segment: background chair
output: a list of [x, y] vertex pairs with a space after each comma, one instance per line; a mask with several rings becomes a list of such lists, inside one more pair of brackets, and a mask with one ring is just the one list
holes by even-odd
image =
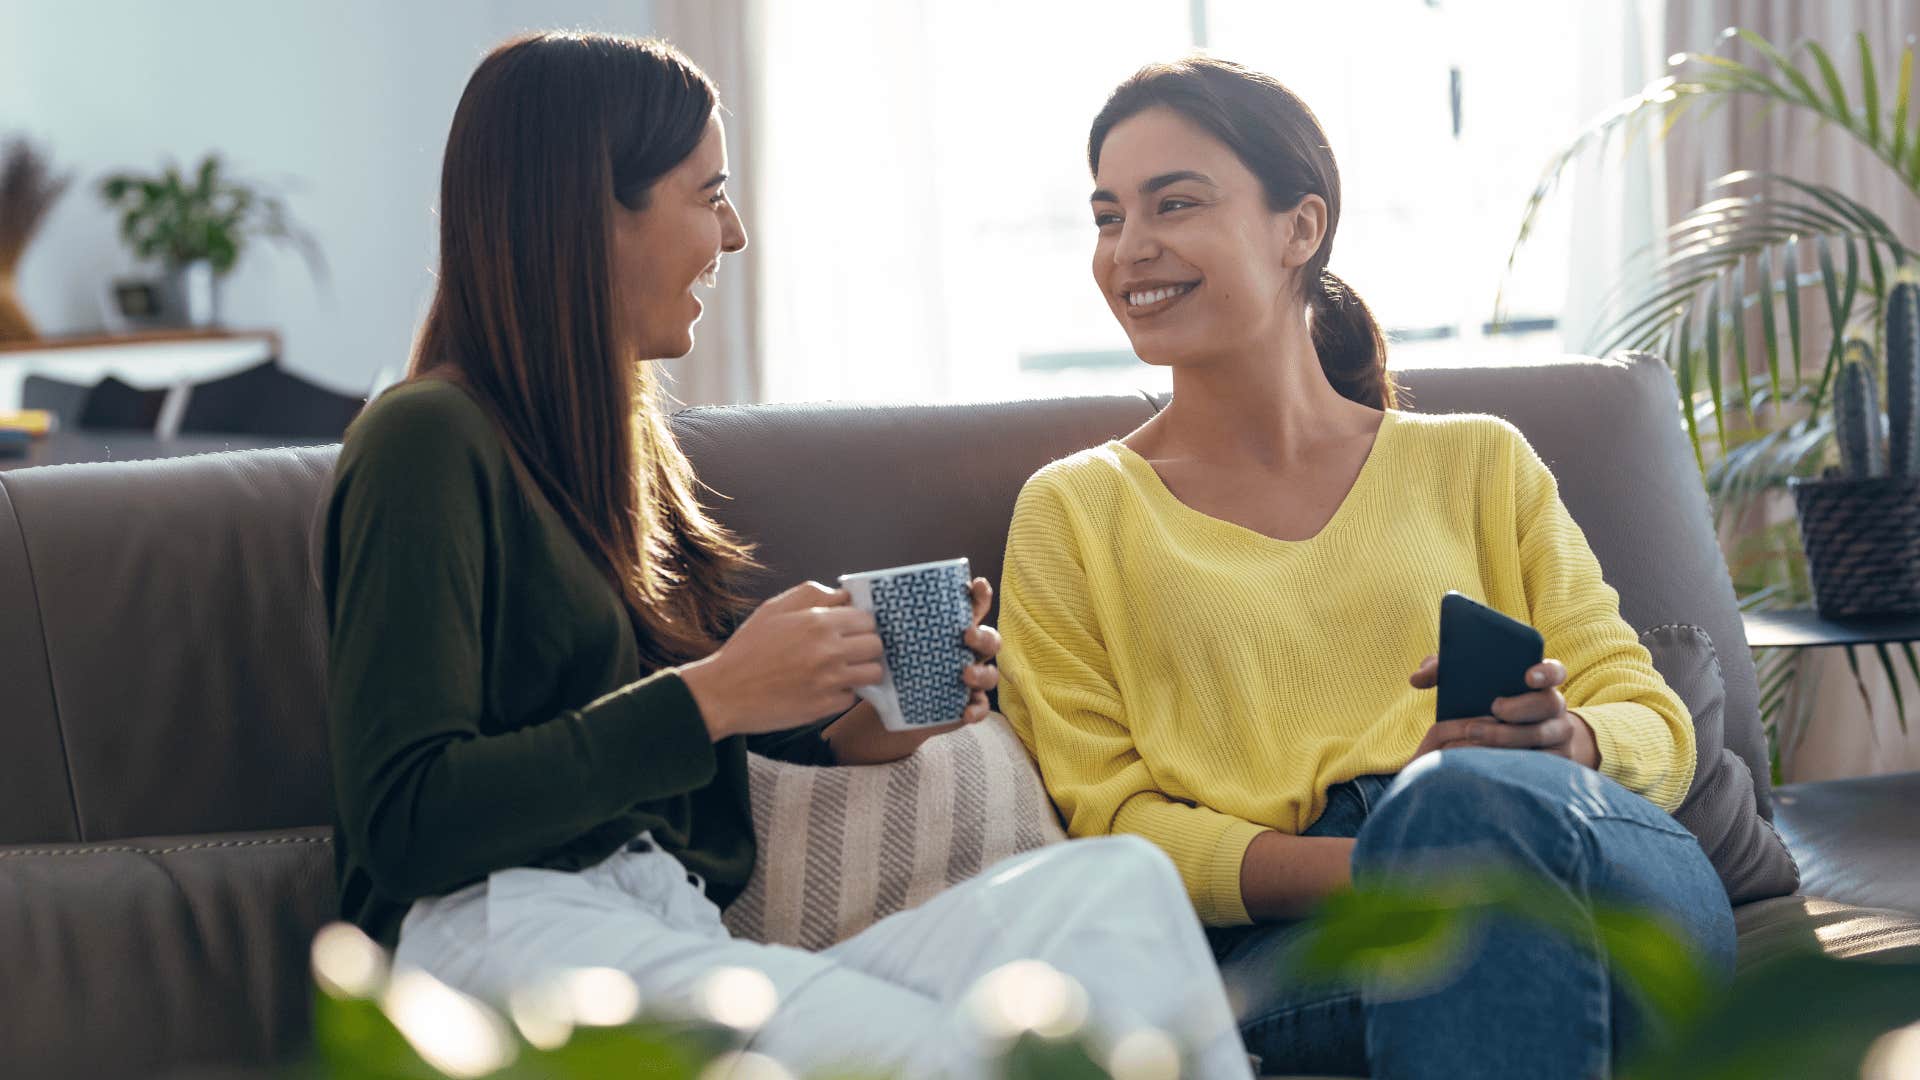
[[154, 432], [170, 392], [169, 388], [141, 389], [110, 375], [89, 389], [77, 419], [76, 428]]
[[366, 399], [337, 393], [281, 369], [273, 359], [237, 373], [192, 386], [177, 430], [182, 434], [236, 434], [338, 439], [363, 406]]
[[92, 387], [85, 384], [68, 382], [42, 375], [29, 374], [24, 378], [21, 389], [21, 408], [29, 410], [45, 410], [55, 415], [62, 428], [76, 427]]

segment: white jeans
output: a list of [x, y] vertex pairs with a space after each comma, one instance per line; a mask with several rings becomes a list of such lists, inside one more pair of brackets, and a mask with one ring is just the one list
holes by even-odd
[[1016, 959], [1039, 959], [1076, 978], [1089, 993], [1094, 1028], [1111, 1038], [1146, 1024], [1169, 1033], [1189, 1055], [1189, 1076], [1243, 1078], [1252, 1074], [1211, 952], [1174, 868], [1158, 847], [1135, 837], [1109, 837], [1050, 846], [1006, 860], [975, 878], [821, 953], [732, 939], [717, 909], [673, 856], [642, 841], [579, 873], [519, 867], [494, 873], [484, 882], [412, 905], [401, 929], [395, 964], [421, 968], [469, 994], [498, 1004], [509, 990], [562, 967], [610, 966], [626, 972], [639, 984], [644, 1008], [689, 1011], [700, 980], [719, 966], [751, 967], [769, 975], [779, 993], [780, 1008], [752, 1046], [800, 1072], [843, 1066], [913, 1077], [986, 1076], [983, 1042], [961, 1001], [979, 976]]

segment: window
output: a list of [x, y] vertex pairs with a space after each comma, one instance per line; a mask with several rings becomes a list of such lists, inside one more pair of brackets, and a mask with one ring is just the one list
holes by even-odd
[[1276, 75], [1315, 108], [1341, 166], [1344, 204], [1331, 266], [1362, 295], [1391, 334], [1395, 366], [1463, 362], [1516, 350], [1558, 352], [1557, 316], [1566, 292], [1570, 216], [1557, 204], [1535, 233], [1508, 301], [1515, 332], [1490, 337], [1486, 322], [1524, 202], [1548, 156], [1582, 121], [1574, 94], [1577, 22], [1555, 6], [1500, 0], [1456, 4], [1403, 0], [1313, 5], [1257, 0], [856, 0], [828, 5], [768, 4], [766, 83], [755, 143], [769, 397], [961, 400], [1168, 388], [1170, 373], [1137, 362], [1090, 278], [1094, 231], [1087, 208], [1086, 128], [1113, 86], [1144, 62], [1183, 55], [1196, 45]]

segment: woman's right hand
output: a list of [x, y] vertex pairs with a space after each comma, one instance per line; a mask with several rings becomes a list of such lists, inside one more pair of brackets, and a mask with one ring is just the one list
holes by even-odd
[[763, 602], [714, 654], [678, 669], [695, 700], [713, 738], [787, 730], [846, 710], [857, 701], [853, 688], [881, 683], [883, 650], [873, 615], [852, 606], [849, 593], [809, 581]]

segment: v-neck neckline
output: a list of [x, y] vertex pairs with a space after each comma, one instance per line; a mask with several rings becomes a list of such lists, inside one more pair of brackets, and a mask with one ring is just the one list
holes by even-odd
[[1173, 492], [1150, 462], [1135, 450], [1117, 439], [1107, 444], [1125, 467], [1136, 476], [1151, 498], [1166, 505], [1177, 515], [1191, 520], [1206, 528], [1252, 538], [1263, 544], [1295, 549], [1320, 542], [1336, 532], [1350, 512], [1350, 507], [1361, 500], [1374, 475], [1382, 469], [1383, 449], [1399, 419], [1398, 410], [1386, 409], [1374, 439], [1355, 479], [1332, 514], [1311, 537], [1292, 539], [1276, 537], [1194, 508]]

